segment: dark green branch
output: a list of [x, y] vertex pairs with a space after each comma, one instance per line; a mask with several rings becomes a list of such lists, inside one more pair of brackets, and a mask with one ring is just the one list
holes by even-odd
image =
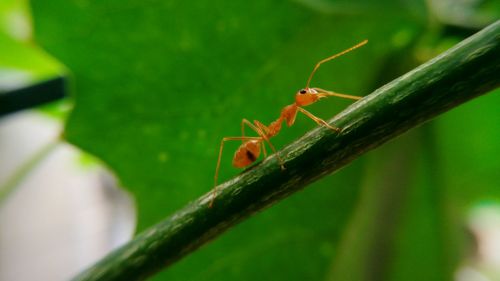
[[494, 89], [500, 85], [500, 20], [434, 59], [388, 84], [348, 108], [329, 122], [344, 129], [339, 135], [326, 128], [317, 128], [279, 152], [285, 161], [286, 171], [281, 170], [273, 155], [252, 169], [221, 185], [213, 208], [208, 208], [210, 193], [204, 196], [180, 210], [170, 217], [141, 234], [128, 244], [110, 254], [96, 265], [77, 276], [75, 280], [134, 280], [143, 279], [165, 268], [246, 218], [303, 188], [312, 182], [343, 167], [364, 153], [454, 107]]

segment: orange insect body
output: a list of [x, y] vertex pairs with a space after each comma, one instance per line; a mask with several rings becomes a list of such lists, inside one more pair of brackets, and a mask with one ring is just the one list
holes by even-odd
[[[283, 108], [278, 118], [267, 126], [256, 120], [252, 123], [244, 118], [241, 123], [242, 136], [238, 137], [226, 137], [222, 139], [214, 179], [214, 187], [212, 199], [209, 206], [212, 206], [216, 193], [216, 189], [221, 157], [225, 141], [232, 140], [240, 140], [243, 142], [236, 151], [233, 158], [233, 166], [239, 168], [243, 168], [248, 166], [256, 161], [260, 155], [261, 149], [266, 157], [267, 155], [265, 144], [266, 142], [278, 158], [281, 168], [285, 170], [283, 161], [272, 144], [269, 139], [277, 135], [281, 129], [284, 120], [289, 127], [294, 124], [298, 112], [302, 113], [320, 125], [331, 129], [335, 131], [340, 131], [340, 129], [331, 125], [322, 119], [318, 118], [301, 107], [315, 103], [322, 98], [333, 96], [356, 100], [361, 99], [361, 97], [336, 93], [318, 88], [310, 88], [309, 85], [314, 74], [321, 64], [333, 59], [362, 46], [368, 42], [365, 40], [346, 50], [318, 62], [309, 77], [305, 88], [298, 91], [295, 95], [295, 102]], [[245, 137], [244, 130], [245, 125], [249, 127], [259, 135], [258, 137]]]
[[243, 168], [251, 164], [259, 157], [260, 153], [260, 148], [261, 146], [260, 141], [254, 140], [249, 140], [251, 141], [244, 142], [237, 150], [233, 158], [233, 166], [237, 168]]

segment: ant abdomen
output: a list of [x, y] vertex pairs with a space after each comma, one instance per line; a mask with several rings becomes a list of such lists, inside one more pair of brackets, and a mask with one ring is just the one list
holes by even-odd
[[258, 140], [250, 140], [240, 145], [240, 146], [235, 153], [233, 160], [233, 166], [237, 168], [243, 168], [251, 164], [256, 161], [260, 154], [260, 150], [261, 142]]

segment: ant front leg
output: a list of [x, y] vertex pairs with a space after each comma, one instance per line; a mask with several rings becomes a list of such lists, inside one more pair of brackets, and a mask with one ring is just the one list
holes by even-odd
[[322, 119], [315, 116], [306, 110], [300, 107], [298, 107], [298, 110], [317, 123], [318, 125], [323, 126], [324, 126], [337, 132], [340, 132], [341, 130], [340, 128], [332, 126], [328, 123]]

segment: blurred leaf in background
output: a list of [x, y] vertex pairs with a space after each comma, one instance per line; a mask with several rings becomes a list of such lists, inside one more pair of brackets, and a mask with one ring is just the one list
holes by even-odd
[[62, 98], [65, 94], [65, 85], [62, 77], [65, 75], [64, 67], [40, 48], [32, 43], [32, 39], [31, 18], [29, 14], [28, 1], [12, 0], [5, 0], [0, 3], [0, 116], [22, 109], [31, 107]]
[[61, 133], [70, 105], [69, 99], [64, 99], [67, 93], [66, 77], [68, 73], [63, 65], [34, 43], [29, 0], [0, 0], [0, 250], [0, 280], [66, 280], [108, 252], [130, 239], [135, 226], [133, 206], [126, 194], [116, 186], [112, 173], [102, 167], [99, 161], [61, 140]]
[[[196, 197], [210, 190], [220, 138], [239, 134], [241, 118], [257, 119], [267, 124], [277, 117], [282, 107], [292, 102], [294, 92], [303, 86], [315, 62], [365, 39], [370, 39], [369, 45], [322, 67], [313, 81], [312, 85], [354, 95], [363, 95], [438, 53], [437, 47], [450, 47], [447, 34], [423, 1], [331, 1], [323, 0], [234, 2], [230, 1], [117, 1], [48, 0], [32, 2], [36, 40], [70, 69], [73, 75], [75, 106], [66, 126], [66, 139], [103, 160], [117, 172], [123, 184], [134, 194], [138, 205], [138, 232], [155, 223]], [[498, 171], [498, 116], [493, 106], [499, 102], [497, 94], [482, 98], [444, 116], [423, 130], [396, 141], [392, 152], [383, 150], [355, 161], [350, 167], [317, 183], [303, 192], [235, 228], [218, 240], [190, 256], [155, 278], [159, 280], [253, 280], [259, 278], [278, 280], [327, 280], [342, 275], [344, 280], [359, 280], [356, 276], [342, 273], [343, 268], [361, 269], [377, 261], [376, 280], [440, 280], [450, 277], [457, 263], [459, 247], [448, 241], [461, 241], [456, 229], [470, 204], [486, 196], [498, 199], [500, 185], [494, 171]], [[282, 147], [316, 125], [309, 120], [300, 118], [294, 127], [284, 129], [274, 142], [277, 147]], [[350, 102], [330, 98], [312, 107], [311, 111], [324, 118], [332, 117]], [[222, 162], [221, 179], [228, 179], [239, 171], [230, 167], [232, 150], [238, 143], [228, 146]], [[367, 241], [368, 246], [355, 248], [355, 240]], [[378, 260], [374, 250], [384, 251], [385, 258]], [[399, 157], [397, 152], [414, 149], [413, 153]], [[375, 217], [391, 211], [400, 215]], [[351, 250], [360, 258], [350, 259]], [[369, 240], [375, 232], [381, 235]], [[414, 274], [417, 267], [422, 275]]]
[[0, 16], [1, 20], [0, 29], [0, 33], [6, 35], [4, 36], [9, 37], [16, 41], [21, 42], [29, 42], [32, 38], [32, 30], [31, 17], [28, 6], [30, 4], [26, 1], [8, 0], [5, 0], [0, 3]]

